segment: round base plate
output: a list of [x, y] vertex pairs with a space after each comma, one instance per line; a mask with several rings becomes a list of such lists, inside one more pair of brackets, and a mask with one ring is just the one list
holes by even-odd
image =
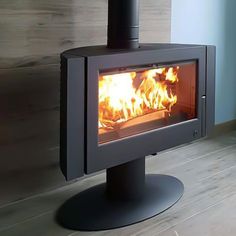
[[112, 200], [108, 199], [105, 193], [105, 183], [95, 186], [76, 195], [64, 203], [59, 209], [56, 216], [57, 222], [64, 227], [75, 230], [87, 231], [91, 231], [112, 229], [136, 223], [152, 217], [166, 210], [176, 203], [181, 197], [183, 195], [184, 187], [181, 181], [174, 177], [165, 175], [146, 175], [146, 187], [144, 195], [141, 199], [133, 200]]

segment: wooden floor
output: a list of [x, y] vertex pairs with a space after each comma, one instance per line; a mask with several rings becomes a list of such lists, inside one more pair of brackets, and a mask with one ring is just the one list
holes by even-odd
[[223, 136], [212, 139], [203, 140], [184, 146], [161, 153], [158, 156], [147, 158], [147, 172], [156, 173], [162, 173], [174, 175], [183, 181], [185, 185], [185, 193], [181, 200], [173, 207], [167, 211], [151, 219], [135, 225], [110, 231], [94, 232], [77, 232], [61, 228], [54, 220], [54, 215], [57, 208], [66, 200], [78, 192], [104, 181], [105, 177], [104, 173], [82, 180], [59, 189], [6, 205], [0, 208], [0, 235], [3, 236], [55, 236], [102, 235], [145, 235], [176, 236], [236, 236], [236, 130]]

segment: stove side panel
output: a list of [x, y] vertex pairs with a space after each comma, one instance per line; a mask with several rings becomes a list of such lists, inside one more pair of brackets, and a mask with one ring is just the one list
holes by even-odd
[[71, 180], [80, 177], [84, 175], [84, 119], [85, 109], [84, 105], [85, 97], [84, 99], [85, 93], [85, 72], [84, 74], [85, 61], [83, 57], [79, 57], [73, 56], [66, 54], [61, 54], [61, 82], [60, 89], [61, 87], [60, 104], [60, 166], [66, 180]]
[[215, 124], [215, 74], [216, 54], [216, 47], [214, 46], [207, 46], [206, 57], [206, 135], [210, 135], [214, 128]]

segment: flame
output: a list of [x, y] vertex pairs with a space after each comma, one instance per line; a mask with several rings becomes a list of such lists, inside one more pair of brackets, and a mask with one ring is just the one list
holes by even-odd
[[[178, 82], [178, 75], [177, 75], [179, 67], [171, 67], [169, 68], [163, 68], [151, 69], [141, 72], [133, 72], [105, 75], [100, 75], [99, 80], [99, 120], [98, 122], [99, 128], [113, 129], [116, 124], [124, 122], [128, 120], [145, 114], [163, 109], [165, 109], [169, 112], [171, 112], [171, 108], [177, 103], [177, 97], [171, 90], [171, 85]], [[139, 81], [138, 85], [134, 86], [134, 80]]]

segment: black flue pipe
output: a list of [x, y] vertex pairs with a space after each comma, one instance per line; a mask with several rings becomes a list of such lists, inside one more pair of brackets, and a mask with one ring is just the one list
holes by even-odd
[[108, 35], [107, 44], [108, 48], [121, 49], [131, 49], [139, 47], [139, 0], [108, 0]]

